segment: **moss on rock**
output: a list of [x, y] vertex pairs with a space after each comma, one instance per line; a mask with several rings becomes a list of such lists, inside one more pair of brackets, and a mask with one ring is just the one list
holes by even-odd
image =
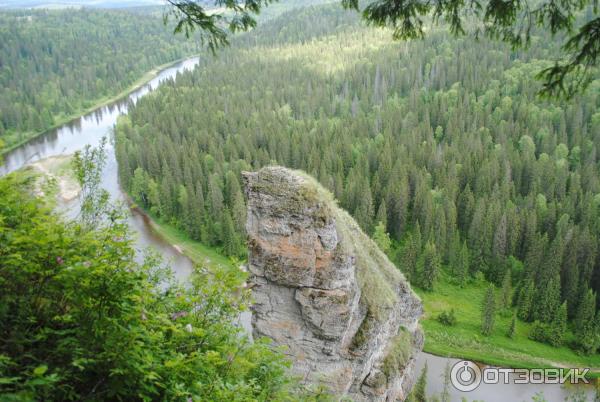
[[391, 340], [389, 348], [383, 362], [382, 370], [388, 378], [397, 375], [407, 364], [413, 351], [413, 343], [411, 334], [403, 329], [401, 329], [398, 334]]

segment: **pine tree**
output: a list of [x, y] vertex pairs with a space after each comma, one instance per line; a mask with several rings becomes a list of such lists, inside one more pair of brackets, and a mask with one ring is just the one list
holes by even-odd
[[575, 318], [577, 314], [577, 309], [579, 302], [579, 281], [580, 275], [577, 258], [578, 260], [579, 247], [577, 239], [577, 235], [575, 235], [566, 248], [563, 260], [563, 265], [561, 273], [562, 285], [562, 293], [563, 297], [568, 303], [568, 313], [570, 318]]
[[204, 215], [205, 215], [203, 194], [200, 191], [197, 195], [194, 190], [188, 198], [189, 203], [188, 208], [190, 212], [190, 221], [189, 225], [191, 229], [190, 234], [193, 239], [203, 241], [201, 234], [202, 230], [203, 222]]
[[482, 325], [481, 329], [483, 335], [488, 336], [493, 332], [495, 321], [496, 302], [495, 301], [495, 288], [491, 283], [487, 290], [483, 301], [482, 312]]
[[423, 242], [421, 228], [419, 221], [417, 220], [415, 227], [413, 236], [415, 245], [417, 250], [419, 255], [421, 251], [423, 246]]
[[467, 231], [471, 222], [472, 218], [472, 212], [474, 209], [475, 203], [475, 199], [472, 192], [469, 184], [467, 184], [464, 189], [461, 193], [458, 200], [458, 224], [462, 231]]
[[364, 187], [364, 192], [362, 196], [358, 198], [358, 204], [355, 210], [355, 218], [357, 222], [365, 232], [369, 233], [372, 227], [373, 211], [373, 205], [371, 191], [368, 185], [368, 180], [365, 179], [366, 187]]
[[594, 354], [600, 346], [600, 312], [596, 312], [596, 295], [591, 289], [585, 292], [577, 310], [577, 313], [574, 324], [574, 330], [576, 337], [576, 342], [580, 350], [587, 354]]
[[189, 209], [189, 196], [186, 188], [182, 185], [179, 186], [177, 201], [179, 213], [179, 225], [186, 233], [190, 234], [192, 227], [190, 226], [191, 222], [191, 212]]
[[384, 232], [387, 231], [388, 222], [387, 221], [387, 211], [385, 201], [382, 201], [377, 211], [375, 221], [379, 223], [382, 223], [384, 227]]
[[434, 284], [436, 280], [439, 273], [440, 267], [440, 259], [434, 244], [430, 242], [428, 242], [425, 247], [422, 258], [422, 267], [419, 280], [421, 287], [426, 290], [433, 290]]
[[565, 301], [559, 309], [552, 320], [549, 327], [548, 342], [552, 345], [556, 347], [562, 345], [566, 334], [567, 324], [567, 305]]
[[531, 321], [531, 312], [535, 291], [535, 286], [533, 280], [529, 279], [524, 282], [521, 287], [519, 294], [517, 306], [517, 314], [520, 319], [526, 321]]
[[516, 314], [513, 314], [511, 321], [511, 322], [507, 336], [512, 339], [515, 336], [516, 332], [517, 317]]
[[444, 209], [439, 206], [436, 207], [434, 214], [434, 221], [432, 225], [432, 229], [434, 242], [440, 255], [445, 255], [447, 247], [446, 219]]
[[574, 323], [574, 328], [576, 333], [580, 334], [584, 332], [589, 323], [593, 321], [596, 313], [596, 295], [590, 288], [587, 291], [583, 293], [583, 296], [580, 301], [577, 311]]
[[241, 246], [239, 238], [235, 230], [233, 221], [230, 213], [228, 209], [223, 210], [223, 235], [222, 242], [224, 251], [227, 256], [238, 256], [240, 253]]
[[493, 248], [492, 253], [494, 258], [494, 262], [497, 266], [499, 268], [503, 266], [503, 263], [506, 256], [507, 244], [507, 219], [506, 214], [503, 214], [496, 228], [493, 241]]
[[532, 306], [532, 316], [534, 320], [538, 320], [545, 323], [551, 322], [554, 315], [560, 306], [560, 279], [559, 274], [555, 274], [549, 281], [540, 285], [537, 290], [535, 300]]
[[491, 231], [491, 224], [490, 217], [487, 213], [487, 208], [485, 200], [482, 197], [479, 201], [475, 210], [468, 234], [469, 248], [472, 252], [471, 264], [473, 272], [478, 272], [488, 273], [489, 261], [488, 257], [490, 248], [489, 236]]
[[458, 230], [455, 230], [450, 237], [448, 259], [446, 262], [450, 267], [452, 272], [456, 277], [457, 273], [457, 270], [459, 263], [461, 247], [460, 235]]
[[412, 281], [416, 280], [415, 275], [417, 269], [418, 253], [419, 251], [415, 243], [413, 236], [409, 233], [405, 241], [404, 247], [402, 249], [397, 255], [397, 262], [398, 266], [408, 277]]
[[239, 191], [233, 195], [233, 202], [231, 208], [232, 217], [234, 222], [235, 228], [240, 234], [245, 234], [246, 214], [246, 207], [242, 193]]
[[459, 258], [457, 262], [456, 273], [456, 277], [458, 282], [460, 286], [465, 286], [468, 276], [470, 263], [469, 260], [469, 251], [466, 242], [464, 240], [459, 253]]
[[512, 304], [512, 285], [511, 272], [510, 268], [507, 269], [503, 279], [501, 295], [501, 307], [505, 309], [509, 309]]

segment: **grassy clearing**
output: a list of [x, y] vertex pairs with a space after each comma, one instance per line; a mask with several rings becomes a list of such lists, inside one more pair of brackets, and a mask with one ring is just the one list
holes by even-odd
[[[482, 281], [470, 283], [462, 288], [450, 282], [448, 273], [444, 272], [433, 292], [427, 292], [417, 289], [416, 290], [423, 300], [425, 312], [421, 322], [426, 334], [424, 351], [435, 355], [462, 358], [499, 366], [519, 368], [548, 367], [587, 367], [593, 370], [591, 377], [600, 378], [600, 355], [586, 356], [578, 354], [565, 346], [557, 348], [528, 339], [532, 324], [518, 321], [515, 337], [511, 339], [507, 336], [513, 312], [499, 312], [496, 316], [496, 320], [493, 334], [488, 337], [481, 335], [481, 305], [488, 284]], [[437, 319], [439, 313], [455, 309], [457, 324], [452, 327], [442, 325]], [[567, 343], [573, 340], [573, 333], [567, 335]]]
[[184, 233], [175, 227], [159, 220], [148, 213], [151, 219], [152, 229], [167, 242], [179, 248], [183, 254], [192, 260], [196, 265], [210, 269], [221, 267], [229, 268], [237, 270], [239, 265], [235, 263], [230, 259], [218, 253], [218, 251], [199, 242], [191, 239]]
[[14, 142], [6, 140], [18, 134], [14, 132], [9, 132], [4, 135], [5, 146], [0, 149], [0, 155], [5, 154], [21, 146], [31, 140], [49, 131], [57, 128], [65, 124], [93, 111], [123, 98], [132, 92], [140, 88], [158, 75], [163, 70], [181, 61], [194, 56], [192, 55], [187, 57], [163, 64], [149, 71], [128, 87], [122, 91], [112, 96], [106, 96], [90, 100], [91, 106], [79, 109], [70, 114], [59, 114], [53, 116], [54, 124], [50, 127], [41, 131], [33, 131], [20, 133], [21, 139]]

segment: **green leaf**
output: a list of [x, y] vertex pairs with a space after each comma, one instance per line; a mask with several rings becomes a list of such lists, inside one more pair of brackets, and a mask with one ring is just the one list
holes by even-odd
[[42, 376], [46, 373], [48, 369], [47, 365], [40, 365], [33, 370], [33, 374], [36, 376]]

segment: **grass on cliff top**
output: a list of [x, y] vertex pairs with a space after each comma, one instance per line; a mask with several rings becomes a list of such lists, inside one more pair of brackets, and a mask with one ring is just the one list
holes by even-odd
[[[528, 339], [532, 324], [518, 320], [514, 338], [507, 337], [512, 317], [512, 312], [498, 313], [495, 318], [495, 326], [492, 335], [486, 337], [481, 334], [481, 306], [488, 284], [484, 281], [473, 281], [462, 288], [452, 283], [450, 274], [444, 270], [432, 293], [416, 289], [424, 304], [425, 313], [421, 320], [421, 324], [425, 332], [425, 351], [434, 355], [456, 357], [504, 367], [534, 368], [541, 367], [556, 367], [589, 368], [595, 372], [591, 377], [600, 377], [600, 354], [589, 356], [580, 355], [566, 346], [558, 348]], [[439, 314], [454, 308], [457, 321], [455, 326], [444, 326], [437, 319]], [[569, 332], [567, 342], [573, 340], [573, 334]]]
[[334, 214], [337, 229], [341, 236], [340, 246], [343, 251], [356, 255], [356, 273], [358, 282], [367, 304], [370, 315], [377, 320], [385, 319], [384, 311], [393, 307], [398, 300], [398, 296], [394, 287], [401, 282], [407, 282], [402, 273], [389, 261], [387, 257], [378, 247], [373, 240], [362, 231], [354, 219], [344, 210], [338, 206], [332, 194], [321, 185], [316, 179], [301, 171], [296, 171], [304, 180], [301, 192], [302, 197], [310, 202], [322, 202], [327, 213]]
[[387, 258], [379, 249], [375, 243], [363, 232], [351, 216], [345, 211], [337, 208], [336, 219], [338, 231], [342, 236], [341, 246], [349, 252], [356, 255], [356, 274], [359, 285], [367, 303], [369, 313], [374, 319], [379, 320], [385, 319], [384, 311], [393, 307], [398, 300], [398, 296], [394, 286], [400, 282], [405, 280], [402, 274]]

